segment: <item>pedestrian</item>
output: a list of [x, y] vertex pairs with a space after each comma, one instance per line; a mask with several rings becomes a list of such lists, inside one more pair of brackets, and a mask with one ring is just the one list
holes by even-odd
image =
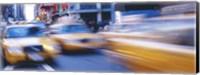
[[4, 15], [3, 16], [6, 23], [9, 23], [9, 8], [7, 7], [6, 6], [3, 13]]
[[99, 28], [98, 24], [96, 23], [97, 22], [93, 20], [91, 25], [93, 30], [95, 33], [98, 32]]

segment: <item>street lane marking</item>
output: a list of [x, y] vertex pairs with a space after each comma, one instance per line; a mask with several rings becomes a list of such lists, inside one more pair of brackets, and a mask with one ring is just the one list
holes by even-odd
[[46, 64], [42, 64], [42, 67], [46, 69], [48, 71], [55, 71], [52, 67]]
[[3, 69], [6, 70], [14, 70], [14, 67], [16, 66], [9, 66], [11, 65], [7, 66]]

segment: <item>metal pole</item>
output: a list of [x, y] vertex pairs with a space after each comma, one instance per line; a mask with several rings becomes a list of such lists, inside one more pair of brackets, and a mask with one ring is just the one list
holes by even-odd
[[71, 15], [71, 11], [70, 13], [71, 9], [71, 4], [68, 4], [68, 8], [67, 11], [69, 15], [70, 17]]
[[[102, 16], [101, 11], [98, 11], [97, 16], [97, 22], [101, 22], [102, 20]], [[97, 3], [96, 5], [98, 10], [102, 9], [101, 8], [101, 3]]]
[[16, 21], [17, 19], [17, 4], [14, 4], [14, 17]]
[[111, 3], [111, 22], [114, 23], [115, 23], [115, 3]]
[[59, 4], [59, 13], [60, 13], [64, 12], [62, 10], [62, 4]]
[[20, 18], [19, 5], [16, 5], [16, 17], [18, 21]]

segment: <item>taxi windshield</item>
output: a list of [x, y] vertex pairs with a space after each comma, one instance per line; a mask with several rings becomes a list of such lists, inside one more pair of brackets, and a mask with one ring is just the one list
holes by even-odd
[[46, 26], [44, 22], [30, 22], [27, 24], [32, 24], [40, 26], [42, 28], [46, 28]]
[[59, 34], [70, 33], [87, 33], [91, 32], [86, 26], [82, 25], [68, 25], [64, 26], [59, 26], [61, 27], [57, 28], [57, 32], [55, 33]]
[[13, 27], [15, 28], [10, 28], [8, 29], [6, 34], [6, 38], [17, 38], [30, 37], [40, 37], [45, 36], [45, 35], [39, 27]]

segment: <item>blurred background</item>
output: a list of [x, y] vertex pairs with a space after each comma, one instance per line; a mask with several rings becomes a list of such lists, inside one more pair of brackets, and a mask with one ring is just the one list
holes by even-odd
[[[59, 45], [62, 47], [67, 48], [65, 53], [62, 53], [55, 57], [51, 63], [47, 62], [41, 64], [5, 65], [1, 70], [33, 70], [56, 71], [68, 71], [91, 72], [150, 72], [173, 73], [194, 73], [196, 64], [196, 55], [195, 51], [196, 45], [196, 2], [131, 2], [129, 3], [82, 3], [42, 4], [0, 4], [0, 24], [2, 33], [0, 34], [6, 33], [2, 31], [2, 30], [8, 26], [19, 24], [22, 22], [26, 25], [28, 23], [33, 22], [30, 24], [40, 25], [44, 24], [44, 29], [42, 30], [47, 30], [50, 34], [46, 37], [54, 39], [62, 37], [64, 39], [73, 40], [78, 38], [83, 39], [90, 37], [90, 39], [104, 39], [102, 40], [95, 41], [95, 43], [102, 43], [104, 40], [103, 46], [96, 48], [96, 44], [81, 43], [81, 46], [87, 47], [87, 51], [82, 51], [76, 50], [76, 52], [67, 52], [71, 50], [71, 44], [69, 41], [64, 43], [67, 46]], [[69, 32], [58, 29], [61, 32], [56, 32], [56, 34], [62, 33], [64, 35], [55, 35], [52, 32], [54, 28], [57, 24], [66, 25], [71, 23], [78, 23], [82, 25], [88, 27], [86, 28], [92, 31], [85, 32], [86, 29], [82, 28], [75, 28]], [[1, 38], [1, 40], [5, 40], [7, 38]], [[75, 48], [78, 46], [73, 46], [73, 50]], [[62, 44], [64, 42], [58, 42]], [[75, 43], [74, 43], [76, 45], [80, 45]]]

